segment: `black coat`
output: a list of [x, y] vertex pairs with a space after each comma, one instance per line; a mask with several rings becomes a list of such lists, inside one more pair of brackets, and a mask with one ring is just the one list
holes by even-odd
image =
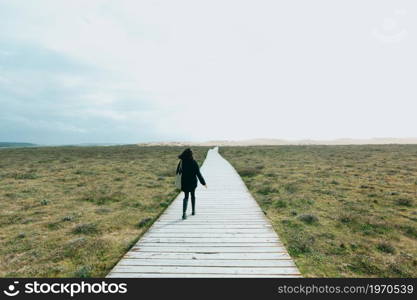
[[177, 167], [176, 174], [177, 172], [177, 175], [180, 170], [180, 165], [182, 170], [181, 183], [182, 187], [181, 190], [184, 191], [193, 191], [197, 186], [197, 177], [198, 179], [202, 185], [205, 185], [206, 183], [203, 177], [200, 172], [200, 170], [198, 164], [195, 160], [188, 159], [184, 159], [182, 160], [181, 160]]

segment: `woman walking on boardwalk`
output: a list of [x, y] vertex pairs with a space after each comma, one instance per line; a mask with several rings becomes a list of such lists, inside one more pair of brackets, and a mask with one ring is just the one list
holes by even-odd
[[186, 148], [179, 157], [180, 161], [177, 167], [176, 174], [181, 174], [181, 189], [184, 193], [183, 206], [183, 212], [182, 219], [186, 219], [186, 213], [189, 195], [191, 194], [192, 211], [192, 215], [195, 215], [195, 190], [197, 186], [197, 177], [201, 184], [207, 188], [206, 182], [201, 174], [198, 164], [194, 159], [192, 150], [190, 148]]

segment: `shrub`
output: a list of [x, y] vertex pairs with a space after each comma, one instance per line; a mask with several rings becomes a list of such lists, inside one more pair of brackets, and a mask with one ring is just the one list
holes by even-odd
[[302, 234], [297, 234], [291, 235], [288, 241], [288, 250], [290, 255], [294, 256], [298, 256], [302, 254], [308, 253], [312, 251], [312, 247], [314, 244], [315, 240], [314, 236], [301, 233]]
[[38, 175], [37, 174], [32, 172], [27, 172], [29, 173], [16, 173], [11, 177], [14, 177], [14, 179], [37, 179], [38, 177]]
[[40, 204], [44, 206], [48, 205], [49, 204], [49, 200], [44, 199], [40, 201]]
[[84, 237], [78, 237], [80, 238], [75, 238], [68, 241], [65, 246], [66, 249], [74, 250], [80, 248], [84, 247], [87, 242], [87, 239]]
[[61, 226], [59, 222], [51, 222], [53, 223], [48, 223], [47, 226], [48, 229], [53, 230], [59, 230], [57, 229], [61, 228]]
[[279, 199], [275, 201], [274, 202], [274, 207], [277, 208], [283, 208], [287, 207], [287, 202], [285, 200]]
[[377, 265], [375, 261], [372, 257], [365, 255], [357, 255], [352, 258], [352, 263], [348, 265], [349, 269], [350, 269], [355, 272], [362, 274], [371, 275], [375, 275], [380, 273], [380, 270]]
[[91, 267], [87, 266], [83, 266], [78, 269], [78, 270], [74, 272], [74, 277], [79, 278], [87, 278], [91, 277]]
[[276, 192], [277, 190], [273, 188], [270, 187], [270, 186], [267, 186], [263, 187], [257, 190], [257, 193], [265, 195]]
[[362, 234], [369, 235], [383, 234], [392, 229], [390, 226], [390, 225], [383, 223], [376, 223], [366, 222], [368, 223], [360, 224], [358, 229], [364, 233]]
[[88, 170], [83, 170], [79, 169], [74, 172], [74, 174], [78, 175], [87, 176], [93, 176], [97, 175], [97, 172], [96, 171]]
[[26, 236], [27, 235], [23, 232], [22, 232], [18, 234], [17, 237], [19, 239], [25, 238]]
[[254, 167], [244, 167], [240, 169], [239, 170], [239, 174], [243, 177], [253, 177], [259, 174], [261, 170]]
[[348, 214], [343, 214], [345, 215], [341, 215], [339, 218], [339, 221], [346, 224], [346, 223], [350, 223], [354, 221], [354, 217], [353, 216]]
[[400, 198], [396, 200], [396, 204], [401, 206], [405, 206], [410, 207], [413, 205], [413, 201], [412, 199], [404, 198]]
[[112, 193], [104, 191], [97, 191], [93, 190], [95, 191], [90, 191], [89, 193], [85, 194], [82, 200], [85, 201], [94, 203], [98, 205], [102, 205], [111, 202], [118, 202], [124, 199], [126, 196], [124, 193], [120, 192], [114, 192]]
[[307, 224], [311, 224], [316, 223], [318, 222], [318, 218], [314, 215], [310, 214], [302, 214], [304, 215], [300, 215], [299, 218], [302, 221]]
[[417, 238], [417, 229], [415, 227], [409, 226], [402, 226], [401, 228], [406, 235], [414, 238]]
[[296, 192], [298, 190], [297, 186], [293, 183], [288, 183], [283, 186], [283, 187], [286, 192], [291, 194]]
[[394, 247], [388, 243], [384, 242], [380, 243], [377, 244], [377, 249], [381, 251], [382, 252], [393, 254], [396, 252]]
[[407, 266], [403, 260], [401, 259], [397, 259], [397, 260], [390, 264], [386, 271], [388, 271], [386, 275], [383, 276], [386, 277], [391, 277], [393, 273], [397, 277], [404, 277], [402, 278], [409, 277], [413, 277], [413, 275], [407, 270]]
[[264, 195], [266, 196], [259, 196], [258, 198], [258, 202], [262, 205], [266, 205], [270, 206], [268, 205], [272, 204], [272, 200], [270, 196]]
[[99, 232], [97, 225], [98, 224], [92, 223], [88, 223], [84, 224], [80, 224], [75, 227], [72, 231], [75, 234], [95, 234]]
[[141, 228], [149, 224], [152, 220], [152, 218], [148, 217], [143, 219], [138, 223], [137, 227]]

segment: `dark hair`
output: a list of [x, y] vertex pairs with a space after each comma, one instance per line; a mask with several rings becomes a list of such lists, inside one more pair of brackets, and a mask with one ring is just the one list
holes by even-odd
[[183, 160], [186, 159], [191, 159], [192, 161], [193, 157], [193, 153], [191, 149], [189, 148], [185, 149], [181, 154], [181, 155], [178, 156], [178, 158]]

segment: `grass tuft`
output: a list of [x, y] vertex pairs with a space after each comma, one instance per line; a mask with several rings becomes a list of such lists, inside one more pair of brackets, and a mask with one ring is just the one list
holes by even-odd
[[316, 215], [308, 214], [302, 214], [304, 215], [300, 215], [299, 218], [302, 221], [307, 224], [314, 224], [318, 222], [318, 217], [314, 216]]
[[136, 225], [140, 228], [144, 227], [151, 223], [152, 222], [152, 218], [148, 217], [146, 218], [144, 218]]
[[396, 200], [396, 204], [401, 206], [412, 207], [413, 205], [413, 200], [408, 198], [400, 198]]
[[77, 234], [97, 234], [99, 231], [98, 225], [94, 223], [87, 223], [85, 224], [80, 224], [74, 227], [74, 228], [72, 231], [72, 233]]
[[88, 278], [92, 276], [92, 270], [90, 266], [83, 266], [79, 268], [75, 271], [73, 277], [80, 278]]
[[377, 247], [378, 250], [387, 253], [394, 254], [396, 251], [394, 247], [390, 244], [385, 242], [380, 242], [382, 243], [378, 243], [376, 247]]

